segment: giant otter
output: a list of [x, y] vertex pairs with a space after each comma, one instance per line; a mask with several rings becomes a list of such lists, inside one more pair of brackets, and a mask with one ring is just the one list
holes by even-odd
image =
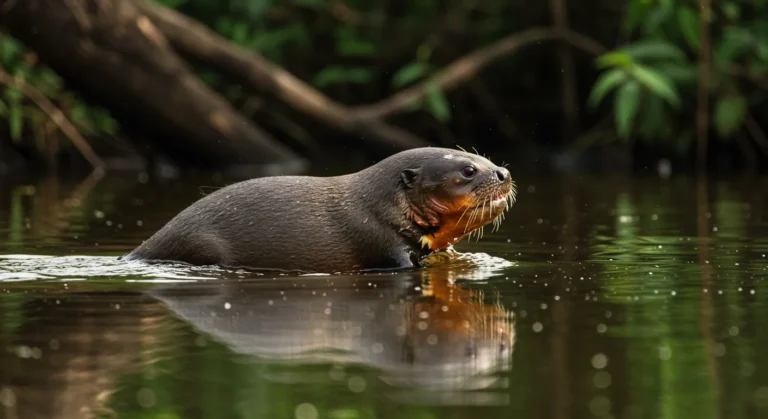
[[335, 177], [288, 176], [263, 177], [235, 183], [209, 194], [182, 211], [151, 237], [126, 256], [126, 260], [177, 261], [197, 265], [213, 265], [259, 269], [319, 272], [334, 272], [417, 267], [423, 257], [433, 252], [446, 249], [469, 234], [492, 222], [497, 223], [514, 201], [516, 189], [507, 169], [495, 165], [485, 157], [461, 151], [432, 147], [412, 149], [395, 154], [359, 172]]

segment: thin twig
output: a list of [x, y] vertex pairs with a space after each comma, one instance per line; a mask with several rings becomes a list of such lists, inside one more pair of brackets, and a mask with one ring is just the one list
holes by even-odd
[[709, 26], [709, 20], [711, 12], [710, 5], [710, 0], [699, 0], [700, 16], [699, 41], [698, 80], [698, 105], [696, 121], [698, 142], [697, 157], [697, 163], [698, 169], [701, 173], [706, 169], [707, 151], [708, 144], [709, 106], [709, 94], [708, 90], [710, 73], [710, 53]]
[[428, 91], [428, 86], [434, 85], [443, 90], [449, 90], [472, 78], [481, 70], [493, 62], [514, 52], [526, 46], [544, 41], [557, 40], [563, 41], [580, 50], [596, 56], [605, 52], [606, 48], [590, 38], [572, 31], [552, 28], [534, 28], [510, 35], [488, 46], [477, 50], [458, 59], [433, 76], [421, 83], [403, 90], [379, 102], [369, 105], [359, 106], [356, 110], [357, 116], [362, 120], [380, 120], [396, 113], [406, 110], [411, 104], [419, 101], [425, 97]]
[[10, 87], [18, 89], [49, 117], [52, 122], [56, 125], [73, 144], [81, 154], [93, 167], [95, 171], [103, 171], [106, 165], [81, 135], [75, 126], [65, 117], [64, 113], [41, 92], [35, 88], [21, 80], [16, 79], [1, 69], [0, 70], [0, 84]]

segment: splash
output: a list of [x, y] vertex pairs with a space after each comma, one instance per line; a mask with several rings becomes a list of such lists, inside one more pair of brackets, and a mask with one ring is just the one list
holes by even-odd
[[0, 283], [31, 281], [62, 281], [66, 282], [96, 279], [102, 280], [115, 279], [131, 282], [181, 282], [210, 280], [219, 279], [227, 271], [213, 267], [196, 267], [183, 264], [149, 264], [123, 261], [116, 257], [102, 256], [57, 256], [23, 255], [0, 255]]

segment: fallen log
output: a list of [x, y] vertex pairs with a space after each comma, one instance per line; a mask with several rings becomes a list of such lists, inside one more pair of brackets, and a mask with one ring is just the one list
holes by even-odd
[[38, 54], [42, 61], [63, 77], [69, 87], [82, 93], [86, 98], [107, 108], [123, 123], [152, 137], [154, 144], [171, 158], [199, 166], [241, 165], [297, 161], [298, 157], [236, 111], [226, 100], [203, 84], [173, 50], [163, 35], [145, 15], [139, 12], [133, 2], [120, 0], [10, 0], [0, 8], [0, 25]]

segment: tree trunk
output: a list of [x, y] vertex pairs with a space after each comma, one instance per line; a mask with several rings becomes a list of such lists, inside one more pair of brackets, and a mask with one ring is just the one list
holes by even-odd
[[41, 59], [88, 99], [109, 109], [124, 124], [153, 138], [155, 144], [172, 159], [182, 159], [198, 166], [244, 165], [298, 160], [297, 156], [237, 112], [223, 98], [200, 82], [180, 58], [176, 55], [163, 35], [146, 16], [139, 12], [132, 2], [116, 0], [7, 0], [0, 10], [0, 24], [38, 54]]

